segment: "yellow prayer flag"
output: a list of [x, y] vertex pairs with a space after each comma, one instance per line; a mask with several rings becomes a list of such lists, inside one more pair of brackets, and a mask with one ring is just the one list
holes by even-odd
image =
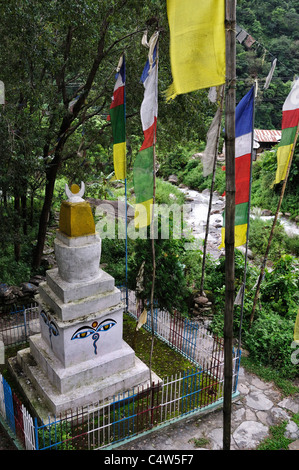
[[220, 85], [225, 83], [225, 74], [226, 70], [225, 57], [225, 0], [167, 0], [167, 10], [170, 33], [170, 57], [173, 82], [167, 91], [167, 100], [174, 99], [177, 95], [187, 93], [199, 89]]
[[134, 222], [135, 228], [139, 229], [145, 227], [146, 227], [151, 224], [152, 218], [153, 202], [153, 198], [148, 200], [141, 203], [137, 203], [135, 207], [135, 213]]
[[293, 145], [294, 145], [292, 142], [291, 144], [279, 147], [277, 151], [277, 167], [275, 183], [276, 184], [285, 179], [292, 151]]
[[120, 142], [122, 143], [117, 143], [113, 145], [113, 157], [115, 173], [116, 179], [125, 179], [126, 177], [126, 142]]
[[[246, 243], [247, 233], [247, 224], [243, 224], [239, 225], [235, 225], [235, 247], [241, 246], [245, 244]], [[219, 246], [219, 250], [225, 247], [225, 229], [226, 228], [222, 227], [221, 232], [221, 245]]]

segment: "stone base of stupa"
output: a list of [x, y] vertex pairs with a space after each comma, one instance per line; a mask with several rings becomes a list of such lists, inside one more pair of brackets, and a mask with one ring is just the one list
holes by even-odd
[[[29, 337], [29, 347], [18, 352], [16, 358], [10, 361], [10, 368], [35, 412], [41, 419], [46, 420], [50, 416], [54, 417], [64, 412], [100, 402], [106, 402], [115, 395], [149, 384], [150, 375], [149, 368], [136, 356], [134, 351], [123, 339], [123, 305], [120, 301], [120, 291], [114, 285], [114, 279], [102, 271], [100, 279], [86, 285], [85, 289], [91, 289], [94, 284], [98, 283], [97, 293], [81, 300], [74, 300], [64, 303], [57, 296], [57, 290], [53, 284], [57, 277], [61, 291], [58, 296], [66, 295], [70, 296], [74, 283], [63, 293], [64, 286], [55, 270], [47, 273], [48, 279], [52, 278], [52, 282], [40, 284], [40, 292], [36, 297], [39, 307], [41, 333]], [[72, 318], [78, 307], [83, 315]], [[152, 379], [156, 384], [161, 380], [154, 373]], [[107, 325], [107, 331], [101, 331], [101, 325]], [[109, 290], [102, 289], [102, 284], [109, 286]]]
[[[54, 417], [69, 410], [74, 412], [77, 408], [94, 405], [112, 400], [114, 395], [128, 391], [136, 387], [149, 385], [149, 369], [140, 359], [136, 357], [134, 351], [124, 342], [121, 349], [106, 356], [104, 360], [100, 359], [88, 361], [81, 365], [64, 368], [51, 352], [50, 348], [42, 339], [40, 335], [36, 335], [30, 338], [30, 347], [19, 351], [16, 357], [10, 360], [9, 365], [12, 372], [35, 414], [41, 419], [46, 422], [50, 417]], [[39, 364], [44, 362], [53, 380], [50, 381], [48, 376]], [[157, 384], [160, 380], [153, 372], [152, 379]], [[34, 354], [38, 355], [40, 363], [36, 362]], [[59, 388], [64, 390], [62, 393]]]

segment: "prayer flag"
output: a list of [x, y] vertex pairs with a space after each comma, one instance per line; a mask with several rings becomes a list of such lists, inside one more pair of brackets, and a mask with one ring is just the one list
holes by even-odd
[[[144, 97], [142, 102], [140, 111], [142, 127], [144, 135], [144, 140], [134, 163], [133, 174], [134, 189], [136, 198], [135, 217], [135, 227], [140, 228], [150, 225], [151, 221], [153, 200], [154, 166], [154, 145], [156, 141], [156, 132], [158, 108], [158, 74], [157, 51], [157, 44], [153, 50], [150, 48], [149, 56], [141, 77], [141, 81], [144, 86]], [[151, 39], [157, 41], [158, 35], [155, 33]]]
[[220, 85], [225, 83], [225, 74], [226, 70], [225, 57], [225, 0], [180, 0], [167, 0], [167, 12], [170, 31], [170, 58], [173, 82], [167, 91], [166, 96], [167, 100], [174, 99], [177, 95], [187, 93], [196, 90]]
[[[222, 117], [222, 107], [219, 105], [216, 112], [207, 134], [207, 140], [205, 149], [202, 156], [203, 170], [203, 176], [205, 177], [212, 173], [215, 159], [217, 157], [219, 138], [221, 121]], [[223, 92], [223, 87], [217, 88], [218, 92], [216, 90], [216, 96]]]
[[[240, 246], [246, 243], [248, 223], [249, 200], [250, 190], [250, 183], [252, 157], [253, 124], [254, 102], [254, 87], [252, 87], [249, 92], [245, 95], [236, 107], [235, 118], [235, 207], [235, 247]], [[225, 247], [225, 212], [223, 216], [222, 242], [219, 248]]]
[[117, 70], [116, 78], [110, 110], [110, 115], [107, 120], [111, 120], [113, 137], [113, 158], [115, 174], [116, 179], [126, 179], [126, 122], [125, 99], [125, 56], [122, 55], [119, 62]]
[[299, 120], [299, 77], [295, 82], [283, 106], [282, 119], [282, 131], [281, 140], [278, 145], [277, 156], [277, 167], [275, 183], [276, 184], [285, 179], [288, 166], [293, 147], [295, 144], [295, 138]]
[[205, 149], [202, 156], [203, 170], [203, 176], [205, 177], [212, 173], [213, 167], [214, 158], [217, 158], [216, 152], [218, 149], [216, 148], [218, 141], [219, 127], [221, 119], [221, 112], [220, 108], [218, 108], [211, 124], [209, 130], [207, 134], [207, 141]]
[[144, 309], [139, 318], [138, 321], [136, 328], [136, 332], [137, 331], [147, 322], [147, 311], [148, 310]]
[[264, 87], [265, 90], [268, 89], [272, 79], [274, 71], [275, 71], [276, 66], [277, 62], [277, 58], [275, 58], [272, 63], [270, 71], [267, 77], [265, 82]]

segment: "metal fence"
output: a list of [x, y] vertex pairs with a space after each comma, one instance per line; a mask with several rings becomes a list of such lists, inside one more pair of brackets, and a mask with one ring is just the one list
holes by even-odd
[[[208, 409], [212, 406], [221, 405], [223, 400], [224, 364], [223, 339], [216, 337], [197, 323], [180, 316], [177, 312], [174, 316], [155, 307], [153, 315], [155, 334], [161, 339], [193, 362], [195, 368], [164, 378], [161, 382], [129, 390], [114, 397], [106, 403], [94, 403], [79, 409], [71, 410], [46, 423], [32, 417], [13, 392], [4, 378], [0, 374], [0, 412], [6, 423], [22, 444], [25, 449], [32, 450], [79, 450], [112, 448], [119, 443], [139, 435], [143, 432], [150, 431], [192, 413]], [[11, 345], [13, 340], [22, 341], [36, 330], [35, 323], [38, 318], [36, 305], [16, 313], [20, 315], [21, 325], [18, 330], [14, 321], [0, 330], [3, 338]], [[127, 297], [128, 313], [138, 320], [140, 313], [134, 292], [122, 290], [123, 301]], [[233, 383], [232, 394], [236, 394], [240, 359], [240, 351], [232, 351], [233, 373]], [[149, 309], [145, 328], [151, 330], [151, 315]]]
[[30, 306], [24, 307], [18, 310], [16, 310], [0, 315], [0, 339], [5, 346], [13, 346], [22, 343], [26, 342], [31, 335], [35, 334], [40, 332], [40, 327], [39, 320], [38, 309], [36, 304], [31, 304]]
[[[216, 337], [206, 328], [198, 323], [180, 315], [176, 310], [172, 315], [167, 311], [160, 310], [155, 306], [153, 310], [153, 322], [155, 335], [171, 347], [179, 352], [195, 364], [203, 368], [209, 368], [211, 362], [216, 343], [219, 346], [221, 339]], [[129, 290], [127, 295], [128, 301], [128, 313], [137, 320], [141, 314], [141, 309], [139, 305], [134, 291]], [[147, 319], [144, 328], [151, 332], [152, 328], [151, 310], [149, 306], [147, 308]], [[223, 359], [223, 346], [221, 352]]]
[[[93, 450], [106, 449], [148, 431], [159, 428], [162, 424], [169, 424], [192, 413], [205, 410], [222, 404], [223, 388], [223, 364], [216, 361], [214, 366], [207, 370], [192, 369], [166, 378], [160, 383], [145, 387], [139, 387], [133, 390], [120, 394], [107, 403], [93, 404], [81, 409], [73, 410], [60, 416], [53, 422], [43, 423], [39, 427], [36, 422], [36, 449], [79, 450]], [[233, 358], [234, 384], [235, 382], [239, 359], [235, 354]]]

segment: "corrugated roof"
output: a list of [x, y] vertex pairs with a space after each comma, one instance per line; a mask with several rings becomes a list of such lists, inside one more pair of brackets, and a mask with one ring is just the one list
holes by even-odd
[[279, 130], [266, 130], [254, 129], [256, 140], [259, 142], [279, 142], [281, 138], [281, 131]]

